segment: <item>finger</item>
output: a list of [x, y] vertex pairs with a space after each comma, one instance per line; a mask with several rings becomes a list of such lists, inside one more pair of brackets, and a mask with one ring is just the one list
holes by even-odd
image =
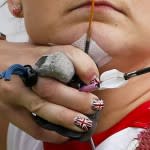
[[51, 53], [58, 51], [61, 51], [65, 53], [70, 59], [72, 61], [76, 71], [76, 73], [80, 78], [80, 79], [86, 83], [88, 83], [95, 79], [95, 78], [99, 77], [99, 72], [96, 65], [93, 60], [92, 60], [90, 56], [89, 56], [84, 52], [77, 48], [72, 46], [55, 46], [50, 48]]
[[[91, 127], [92, 129], [92, 122], [89, 118], [84, 115], [80, 113], [69, 109], [65, 107], [48, 102], [43, 99], [40, 98], [33, 93], [31, 91], [30, 95], [28, 91], [28, 94], [25, 99], [22, 99], [22, 103], [21, 101], [20, 105], [23, 106], [31, 112], [35, 113], [36, 114], [42, 118], [48, 121], [49, 122], [53, 123], [57, 125], [59, 125], [72, 130], [81, 132], [86, 131], [88, 131]], [[84, 120], [89, 123], [88, 124], [87, 126], [83, 126], [87, 124], [79, 124], [79, 121], [77, 120]]]
[[[38, 83], [33, 88], [34, 91], [41, 97], [52, 103], [54, 103], [58, 105], [61, 105], [68, 108], [79, 112], [85, 114], [92, 114], [96, 112], [94, 111], [100, 111], [103, 107], [103, 101], [101, 100], [96, 96], [91, 93], [80, 92], [80, 91], [73, 88], [67, 86], [55, 80], [43, 78], [39, 78], [38, 81]], [[56, 91], [57, 88], [57, 93]]]
[[[24, 86], [24, 85], [21, 81], [17, 76], [13, 76], [11, 81], [9, 81], [9, 83], [4, 81], [5, 83], [3, 89], [4, 87], [7, 88], [3, 91], [7, 92], [6, 91], [8, 92], [8, 96], [7, 94], [9, 100], [6, 102], [4, 102], [4, 103], [13, 105], [14, 107], [17, 106], [21, 106], [25, 108], [30, 112], [34, 113], [46, 120], [55, 124], [63, 126], [72, 130], [79, 131], [90, 130], [88, 129], [92, 128], [92, 121], [86, 117], [86, 116], [79, 113], [71, 110], [65, 107], [51, 103], [43, 99], [38, 96], [30, 89]], [[84, 126], [86, 124], [79, 124], [79, 121], [77, 120], [83, 120], [87, 122], [89, 122], [88, 127]], [[17, 89], [21, 88], [19, 92], [11, 88], [15, 86], [11, 86], [14, 85], [15, 85], [16, 90]], [[15, 84], [16, 80], [18, 84]]]
[[[52, 131], [46, 130], [37, 125], [33, 119], [32, 120], [31, 114], [26, 110], [22, 108], [18, 107], [11, 106], [4, 104], [0, 104], [0, 112], [4, 114], [5, 117], [12, 123], [17, 127], [21, 129], [23, 131], [35, 138], [35, 139], [40, 140], [47, 142], [59, 144], [60, 143], [62, 143], [68, 140], [68, 138], [60, 135], [57, 133]], [[8, 113], [3, 113], [5, 112], [7, 112]]]
[[93, 60], [92, 60], [90, 56], [89, 56], [84, 52], [79, 49], [74, 47], [72, 49], [72, 46], [68, 46], [67, 49], [66, 53], [69, 58], [70, 58], [74, 65], [76, 72], [76, 73], [80, 78], [80, 79], [86, 83], [88, 83], [97, 78], [98, 76], [99, 78], [99, 72], [97, 67]]

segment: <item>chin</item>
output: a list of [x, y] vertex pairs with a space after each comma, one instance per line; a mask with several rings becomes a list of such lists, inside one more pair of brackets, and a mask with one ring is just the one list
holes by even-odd
[[92, 37], [101, 48], [111, 55], [120, 55], [120, 51], [127, 51], [127, 48], [131, 46], [129, 45], [132, 44], [132, 40], [127, 34], [125, 31], [111, 25], [102, 23], [97, 23], [97, 22], [93, 24], [92, 33]]
[[70, 45], [76, 41], [83, 35], [86, 33], [87, 33], [88, 27], [88, 22], [78, 22], [80, 23], [66, 24], [65, 24], [56, 28], [53, 28], [53, 31], [49, 30], [47, 37], [48, 35], [49, 42], [50, 42], [61, 45]]

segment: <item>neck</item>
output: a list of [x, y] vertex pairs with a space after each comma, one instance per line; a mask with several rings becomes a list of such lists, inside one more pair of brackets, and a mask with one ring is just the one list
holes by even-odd
[[128, 83], [125, 86], [118, 89], [114, 89], [101, 91], [96, 92], [96, 93], [99, 97], [100, 98], [104, 100], [105, 104], [105, 106], [101, 114], [98, 127], [97, 129], [99, 133], [100, 132], [108, 129], [114, 125], [118, 122], [130, 112], [143, 103], [149, 100], [150, 100], [150, 73], [146, 73], [148, 74], [143, 75], [130, 79]]

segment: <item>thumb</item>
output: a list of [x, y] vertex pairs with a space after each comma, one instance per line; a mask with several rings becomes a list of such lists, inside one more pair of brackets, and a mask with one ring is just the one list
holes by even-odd
[[[51, 47], [49, 52], [52, 53], [60, 51], [64, 53], [71, 61], [71, 62], [73, 65], [75, 72], [75, 73], [83, 82], [87, 84], [87, 83], [91, 83], [90, 82], [98, 77], [99, 77], [99, 72], [97, 67], [95, 63], [90, 56], [89, 56], [84, 52], [77, 48], [72, 46], [53, 46], [55, 47]], [[60, 68], [64, 73], [66, 68], [67, 70], [68, 69], [68, 65], [67, 67], [64, 66], [64, 68]], [[65, 62], [59, 62], [63, 64]], [[58, 61], [60, 61], [59, 59]], [[68, 64], [67, 62], [66, 64]], [[43, 72], [42, 70], [41, 72]]]

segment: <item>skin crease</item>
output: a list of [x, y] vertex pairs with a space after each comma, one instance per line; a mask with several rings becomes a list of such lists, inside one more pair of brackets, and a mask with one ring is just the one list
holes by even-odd
[[[121, 9], [123, 9], [124, 13], [120, 13], [111, 9], [102, 9], [100, 10], [96, 9], [92, 28], [92, 37], [112, 58], [111, 62], [110, 62], [101, 68], [99, 68], [100, 73], [101, 73], [107, 70], [115, 68], [121, 71], [126, 72], [132, 71], [140, 68], [145, 67], [150, 65], [150, 51], [149, 47], [150, 47], [149, 41], [150, 37], [150, 30], [149, 26], [150, 22], [150, 1], [146, 0], [142, 0], [142, 2], [139, 0], [109, 0]], [[26, 27], [31, 39], [33, 43], [38, 44], [42, 44], [44, 45], [50, 42], [58, 44], [70, 44], [76, 40], [80, 37], [87, 31], [88, 25], [89, 9], [86, 8], [82, 9], [76, 9], [70, 12], [69, 10], [87, 1], [85, 0], [76, 1], [74, 0], [37, 0], [21, 0], [23, 7], [24, 14]], [[150, 75], [147, 74], [136, 78], [131, 79], [127, 85], [119, 89], [115, 89], [102, 91], [96, 91], [95, 94], [96, 94], [105, 101], [105, 107], [102, 112], [99, 121], [97, 132], [103, 131], [109, 128], [115, 124], [135, 108], [144, 102], [150, 99], [149, 87], [150, 83]]]

